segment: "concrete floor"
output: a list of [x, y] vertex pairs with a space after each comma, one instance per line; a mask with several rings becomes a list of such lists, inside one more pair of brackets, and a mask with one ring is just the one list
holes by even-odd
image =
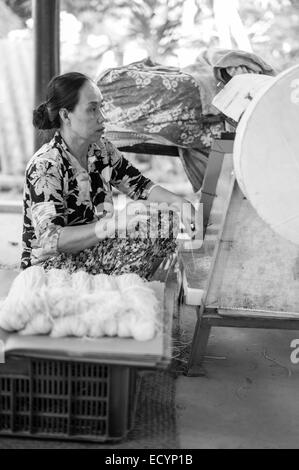
[[[232, 448], [299, 448], [299, 406], [297, 402], [299, 386], [299, 365], [292, 365], [290, 358], [291, 351], [290, 342], [299, 336], [299, 332], [288, 331], [224, 328], [212, 328], [207, 351], [208, 358], [204, 362], [207, 373], [207, 377], [187, 377], [182, 375], [177, 380], [176, 403], [180, 448], [184, 449], [209, 448], [213, 449]], [[21, 214], [0, 214], [0, 265], [18, 266], [21, 249], [20, 239], [21, 235]], [[191, 341], [196, 318], [188, 310], [181, 319], [181, 327], [184, 333], [184, 341]]]
[[[292, 365], [290, 358], [291, 351], [290, 344], [294, 338], [299, 338], [299, 331], [223, 328], [212, 328], [206, 356], [214, 356], [205, 360], [204, 365], [207, 372], [207, 377], [178, 377], [176, 394], [178, 426], [180, 437], [181, 448], [198, 449], [206, 448], [217, 449], [241, 449], [290, 448], [299, 448], [299, 406], [297, 402], [299, 382], [299, 365]], [[192, 336], [193, 331], [189, 330]]]

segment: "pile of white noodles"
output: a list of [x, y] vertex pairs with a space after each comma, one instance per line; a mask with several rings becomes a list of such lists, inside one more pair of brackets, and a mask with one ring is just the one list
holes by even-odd
[[136, 274], [126, 274], [115, 276], [102, 274], [90, 275], [83, 271], [79, 271], [70, 275], [66, 270], [58, 269], [52, 269], [46, 273], [42, 267], [34, 266], [21, 272], [15, 279], [6, 298], [0, 307], [0, 327], [8, 331], [19, 331], [22, 335], [49, 334], [53, 337], [75, 336], [96, 338], [107, 336], [132, 337], [137, 340], [143, 341], [152, 339], [155, 335], [159, 326], [159, 314], [161, 310], [160, 302], [151, 286]]

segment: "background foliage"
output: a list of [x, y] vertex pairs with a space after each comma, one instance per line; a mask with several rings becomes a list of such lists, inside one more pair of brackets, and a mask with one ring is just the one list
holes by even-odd
[[[135, 61], [150, 56], [153, 60], [162, 64], [182, 67], [194, 62], [198, 54], [207, 47], [223, 47], [252, 50], [279, 71], [297, 63], [299, 58], [299, 0], [88, 0], [61, 0], [61, 56], [61, 71], [76, 70], [84, 72], [95, 78], [103, 70]], [[2, 82], [2, 89], [6, 91], [7, 105], [2, 107], [1, 121], [6, 123], [6, 127], [0, 127], [0, 191], [1, 187], [1, 173], [22, 176], [25, 164], [32, 155], [32, 139], [31, 116], [33, 104], [33, 66], [32, 43], [32, 0], [0, 0], [0, 75]], [[179, 159], [154, 157], [150, 159], [140, 156], [133, 158], [143, 171], [155, 180], [175, 184], [188, 184]], [[21, 30], [18, 34], [13, 30]]]

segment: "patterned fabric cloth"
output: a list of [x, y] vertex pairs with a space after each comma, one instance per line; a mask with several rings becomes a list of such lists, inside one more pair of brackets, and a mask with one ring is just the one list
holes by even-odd
[[202, 115], [201, 92], [200, 86], [192, 76], [173, 67], [164, 67], [148, 59], [128, 65], [108, 70], [98, 78], [97, 83], [103, 95], [105, 103], [105, 111], [109, 120], [109, 125], [106, 130], [113, 132], [118, 129], [136, 132], [156, 138], [159, 142], [161, 138], [172, 144], [185, 147], [196, 147], [204, 145], [201, 140], [203, 129]]
[[162, 260], [172, 254], [176, 250], [177, 246], [176, 240], [180, 229], [180, 219], [177, 213], [165, 210], [165, 211], [158, 210], [150, 219], [145, 222], [138, 222], [136, 226], [127, 228], [126, 237], [122, 237], [108, 238], [104, 239], [95, 246], [84, 250], [77, 254], [73, 254], [61, 253], [56, 256], [47, 259], [41, 264], [46, 271], [53, 268], [65, 269], [71, 273], [79, 270], [83, 270], [90, 274], [96, 274], [103, 273], [109, 275], [120, 275], [126, 273], [135, 273], [145, 279], [149, 280], [153, 275], [155, 270]]
[[227, 68], [243, 65], [249, 71], [271, 75], [275, 74], [273, 68], [256, 55], [248, 52], [223, 49], [210, 49], [204, 51], [197, 59], [195, 63], [182, 69], [160, 65], [148, 59], [108, 70], [101, 74], [97, 81], [105, 101], [105, 110], [109, 121], [107, 137], [111, 140], [124, 140], [127, 131], [127, 140], [133, 142], [123, 143], [126, 145], [134, 143], [134, 133], [143, 137], [143, 141], [153, 141], [190, 149], [194, 149], [207, 155], [210, 149], [212, 139], [219, 136], [224, 130], [224, 118], [221, 114], [212, 104], [212, 100], [219, 91], [217, 87], [217, 82], [226, 82], [230, 77], [225, 74]]
[[198, 191], [201, 187], [212, 142], [214, 138], [219, 138], [226, 129], [225, 118], [212, 104], [212, 100], [220, 90], [217, 86], [218, 82], [225, 83], [231, 78], [225, 70], [229, 67], [245, 66], [248, 71], [270, 75], [275, 75], [275, 71], [257, 55], [239, 50], [234, 50], [210, 48], [202, 51], [195, 63], [182, 69], [164, 66], [155, 63], [148, 59], [108, 70], [101, 74], [97, 81], [99, 87], [103, 94], [106, 106], [105, 110], [109, 121], [107, 136], [111, 141], [119, 146], [127, 146], [142, 142], [152, 142], [161, 144], [178, 146], [179, 154], [185, 170], [194, 190]]
[[212, 101], [220, 89], [217, 85], [220, 82], [225, 85], [231, 77], [227, 73], [227, 68], [241, 66], [246, 67], [248, 71], [269, 75], [275, 75], [274, 69], [268, 64], [263, 61], [263, 59], [255, 54], [240, 50], [236, 50], [210, 48], [203, 49], [196, 59], [194, 63], [183, 68], [182, 71], [191, 75], [200, 86], [200, 93], [203, 115], [219, 114], [219, 110], [212, 105]]
[[83, 168], [68, 149], [59, 132], [57, 132], [52, 140], [40, 148], [29, 162], [26, 169], [24, 191], [23, 250], [21, 264], [22, 269], [58, 254], [57, 247], [58, 240], [62, 227], [86, 224], [95, 221], [109, 213], [113, 213], [112, 185], [134, 200], [147, 198], [154, 183], [143, 175], [125, 159], [122, 154], [103, 136], [97, 144], [90, 145], [88, 152], [88, 172]]

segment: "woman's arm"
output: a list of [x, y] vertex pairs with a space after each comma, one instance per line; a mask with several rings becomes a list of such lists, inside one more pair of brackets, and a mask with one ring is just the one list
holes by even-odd
[[193, 238], [194, 232], [196, 213], [194, 206], [189, 201], [165, 189], [159, 185], [155, 184], [149, 179], [142, 175], [138, 169], [134, 167], [126, 160], [118, 149], [110, 142], [106, 140], [106, 149], [109, 156], [112, 169], [111, 178], [110, 182], [121, 191], [126, 194], [131, 198], [135, 200], [141, 199], [145, 199], [151, 202], [165, 203], [172, 206], [178, 210], [185, 227], [191, 238]]
[[57, 247], [59, 252], [70, 253], [77, 253], [87, 248], [90, 248], [96, 245], [99, 241], [103, 239], [108, 235], [107, 230], [107, 225], [104, 219], [100, 220], [100, 221], [84, 225], [74, 226], [68, 226], [61, 229], [58, 241], [58, 245]]
[[162, 203], [164, 202], [168, 204], [172, 204], [180, 206], [180, 205], [182, 201], [182, 197], [178, 196], [178, 195], [167, 190], [161, 186], [159, 185], [155, 185], [150, 191], [147, 201], [154, 202]]
[[66, 226], [64, 206], [63, 176], [61, 167], [57, 162], [52, 160], [45, 155], [38, 160], [32, 162], [26, 172], [26, 184], [30, 203], [26, 205], [26, 211], [31, 214], [36, 239], [33, 240], [32, 247], [40, 250], [42, 256], [53, 256], [60, 252], [71, 253], [75, 253], [95, 245], [102, 239], [108, 236], [107, 230], [107, 226], [104, 221], [75, 226]]
[[[75, 253], [95, 245], [102, 239], [113, 235], [115, 228], [115, 222], [113, 218], [106, 217], [97, 222], [85, 225], [70, 227], [65, 227], [61, 230], [58, 242], [58, 251], [69, 253]], [[150, 192], [147, 200], [151, 202], [165, 203], [181, 212], [183, 222], [191, 238], [193, 235], [191, 228], [191, 223], [195, 224], [195, 210], [191, 203], [185, 199], [173, 193], [158, 185], [155, 185]], [[127, 216], [128, 221], [130, 217], [131, 216]], [[138, 217], [141, 218], [140, 214]]]
[[150, 179], [145, 177], [137, 168], [133, 166], [113, 144], [109, 141], [105, 140], [106, 151], [109, 157], [111, 168], [111, 176], [110, 183], [120, 191], [125, 194], [130, 198], [134, 200], [147, 199], [149, 190], [154, 184]]
[[126, 207], [117, 214], [115, 214], [111, 217], [107, 216], [94, 223], [72, 227], [65, 227], [61, 230], [58, 242], [58, 250], [67, 253], [75, 253], [95, 245], [101, 240], [109, 237], [114, 238], [117, 232], [122, 233], [126, 230], [127, 227], [142, 221], [148, 220], [149, 215], [139, 214], [127, 214], [127, 209]]

